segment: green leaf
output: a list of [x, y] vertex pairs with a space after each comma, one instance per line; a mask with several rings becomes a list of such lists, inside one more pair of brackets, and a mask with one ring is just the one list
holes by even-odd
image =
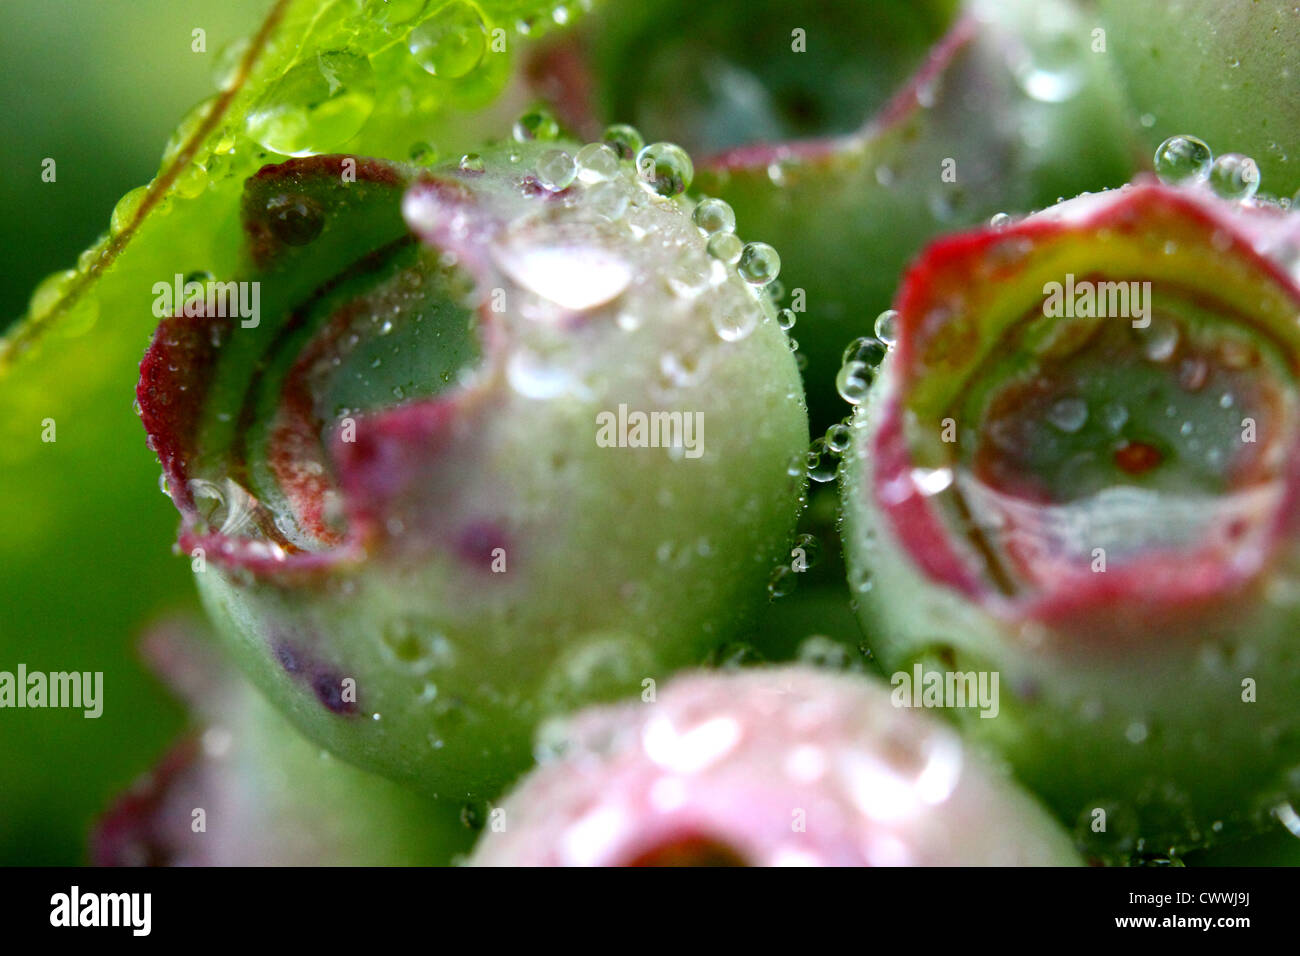
[[[139, 360], [155, 323], [153, 284], [197, 271], [231, 274], [241, 255], [239, 202], [245, 177], [283, 156], [250, 139], [250, 131], [272, 142], [276, 98], [304, 91], [325, 96], [296, 135], [313, 147], [404, 159], [453, 155], [504, 129], [522, 102], [510, 86], [510, 70], [530, 18], [558, 22], [550, 4], [531, 0], [487, 0], [474, 6], [437, 0], [277, 0], [235, 64], [225, 88], [182, 120], [153, 182], [126, 195], [112, 214], [113, 229], [70, 270], [51, 277], [36, 290], [28, 313], [0, 343], [0, 595], [0, 669], [104, 671], [105, 715], [85, 720], [79, 711], [6, 711], [0, 723], [0, 750], [7, 758], [0, 776], [0, 859], [69, 863], [90, 816], [155, 756], [179, 725], [179, 714], [134, 659], [130, 642], [146, 619], [169, 607], [194, 603], [185, 563], [169, 555], [176, 513], [157, 490], [158, 470], [130, 405]], [[411, 29], [433, 30], [467, 9], [482, 13], [484, 52], [476, 66], [457, 78], [429, 75], [408, 51]], [[351, 79], [360, 92], [331, 88], [331, 80]], [[368, 113], [353, 130], [357, 110]]]

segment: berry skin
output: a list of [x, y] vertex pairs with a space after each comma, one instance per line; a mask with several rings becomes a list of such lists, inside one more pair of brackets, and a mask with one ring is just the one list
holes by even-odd
[[443, 865], [458, 857], [471, 845], [474, 833], [461, 822], [461, 806], [431, 801], [403, 786], [348, 765], [305, 739], [251, 686], [234, 673], [200, 620], [174, 619], [153, 625], [140, 643], [147, 663], [189, 707], [193, 725], [156, 765], [108, 808], [91, 831], [90, 859], [99, 866], [232, 866]]
[[897, 295], [899, 337], [866, 403], [857, 406], [842, 488], [849, 580], [878, 660], [890, 672], [999, 672], [1003, 701], [996, 720], [954, 711], [967, 733], [1002, 750], [1018, 772], [1101, 859], [1178, 850], [1259, 827], [1300, 786], [1300, 670], [1293, 591], [1300, 545], [1293, 502], [1300, 485], [1299, 287], [1269, 254], [1295, 240], [1295, 222], [1278, 210], [1222, 202], [1201, 187], [1172, 188], [1146, 180], [1120, 190], [1073, 199], [1015, 224], [940, 240], [914, 263]]
[[353, 157], [318, 156], [264, 168], [247, 183], [243, 208], [249, 282], [257, 282], [261, 313], [216, 314], [210, 299], [164, 318], [142, 363], [138, 394], [144, 423], [182, 517], [179, 550], [190, 559], [206, 606], [244, 670], [308, 737], [361, 766], [455, 799], [489, 797], [528, 764], [530, 730], [546, 715], [628, 692], [699, 660], [738, 631], [765, 601], [765, 578], [790, 537], [803, 488], [785, 464], [807, 444], [807, 421], [797, 370], [770, 301], [708, 254], [689, 199], [661, 197], [643, 185], [631, 160], [605, 178], [550, 189], [536, 173], [540, 163], [553, 172], [577, 143], [514, 143], [481, 153], [480, 162], [422, 170]]
[[487, 828], [469, 862], [483, 866], [938, 865], [1070, 865], [1078, 862], [1068, 838], [1033, 801], [984, 764], [939, 720], [893, 706], [889, 692], [877, 682], [797, 667], [683, 675], [661, 689], [655, 699], [591, 709], [543, 730], [539, 747], [553, 753], [495, 809], [497, 826]]

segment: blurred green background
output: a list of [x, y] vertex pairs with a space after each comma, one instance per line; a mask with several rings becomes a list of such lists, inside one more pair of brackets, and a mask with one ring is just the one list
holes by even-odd
[[[8, 427], [0, 460], [0, 669], [104, 671], [104, 713], [96, 720], [71, 710], [0, 710], [0, 864], [82, 863], [86, 828], [113, 796], [146, 771], [183, 724], [181, 709], [137, 661], [134, 643], [145, 624], [168, 610], [197, 606], [186, 563], [169, 553], [177, 517], [162, 494], [144, 501], [96, 492], [158, 481], [158, 465], [143, 445], [109, 450], [60, 405], [58, 443], [37, 442], [28, 409], [5, 407], [0, 398], [0, 416]], [[0, 5], [0, 101], [5, 119], [0, 145], [4, 270], [0, 271], [0, 329], [22, 314], [32, 289], [47, 273], [74, 266], [78, 254], [106, 230], [111, 209], [124, 192], [153, 178], [165, 142], [188, 108], [214, 91], [214, 67], [224, 46], [254, 31], [270, 0], [8, 0]], [[39, 488], [22, 479], [39, 455], [59, 456]], [[42, 159], [57, 162], [57, 181], [41, 182]], [[192, 51], [192, 30], [204, 28], [206, 53]], [[130, 416], [130, 387], [122, 391], [120, 414]]]
[[[126, 191], [149, 181], [156, 172], [163, 146], [181, 117], [200, 100], [214, 93], [214, 67], [223, 48], [253, 31], [268, 8], [270, 0], [7, 0], [0, 4], [0, 102], [3, 106], [5, 136], [0, 137], [0, 160], [6, 173], [0, 183], [5, 214], [0, 224], [6, 267], [0, 275], [0, 329], [23, 313], [32, 288], [48, 273], [73, 266], [77, 256], [106, 228], [113, 205]], [[48, 156], [57, 161], [57, 182], [41, 182], [41, 162]], [[207, 53], [191, 52], [193, 29], [204, 28]]]

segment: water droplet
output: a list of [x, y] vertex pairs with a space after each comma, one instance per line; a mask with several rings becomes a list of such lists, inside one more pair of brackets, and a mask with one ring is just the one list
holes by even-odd
[[862, 669], [862, 657], [855, 649], [850, 648], [826, 635], [810, 635], [799, 643], [795, 656], [799, 662], [808, 666], [837, 671], [858, 670]]
[[429, 74], [445, 79], [454, 79], [466, 76], [478, 66], [485, 54], [487, 37], [486, 28], [476, 8], [463, 0], [453, 0], [410, 32], [408, 39], [408, 48], [415, 61]]
[[797, 585], [797, 574], [787, 565], [783, 564], [775, 567], [772, 572], [768, 584], [768, 591], [771, 598], [776, 599], [787, 596], [792, 593]]
[[946, 490], [952, 485], [954, 478], [952, 470], [948, 468], [913, 468], [910, 475], [913, 484], [922, 495], [929, 497], [940, 493]]
[[553, 141], [559, 137], [559, 126], [553, 115], [547, 109], [538, 108], [529, 111], [520, 116], [513, 125], [512, 130], [513, 138], [519, 142], [542, 141]]
[[459, 165], [460, 170], [471, 173], [482, 173], [486, 167], [483, 158], [478, 153], [467, 153], [462, 156]]
[[757, 308], [748, 306], [741, 306], [737, 308], [715, 308], [710, 311], [710, 318], [718, 337], [727, 342], [734, 342], [742, 340], [750, 335], [757, 326], [759, 315]]
[[688, 189], [693, 179], [693, 164], [685, 150], [673, 143], [659, 142], [645, 146], [636, 154], [636, 166], [641, 179], [661, 196], [672, 197], [682, 194]]
[[1047, 420], [1060, 431], [1067, 433], [1074, 433], [1080, 430], [1087, 421], [1088, 413], [1087, 405], [1082, 399], [1070, 397], [1061, 399], [1052, 404], [1046, 414]]
[[698, 356], [691, 353], [680, 353], [669, 351], [662, 354], [659, 361], [660, 371], [669, 382], [678, 387], [688, 387], [700, 383], [706, 370], [706, 363], [701, 362]]
[[186, 166], [182, 168], [172, 183], [170, 188], [171, 192], [184, 198], [193, 198], [199, 195], [207, 188], [209, 181], [208, 172], [204, 165], [192, 159]]
[[233, 84], [237, 78], [240, 65], [248, 50], [250, 43], [250, 39], [246, 37], [241, 37], [223, 46], [217, 53], [214, 59], [213, 76], [214, 83], [218, 89], [224, 90]]
[[572, 156], [564, 150], [554, 149], [542, 153], [538, 160], [536, 170], [539, 181], [549, 191], [560, 191], [571, 185], [577, 175], [577, 166]]
[[1142, 343], [1142, 352], [1147, 359], [1160, 363], [1167, 361], [1172, 357], [1178, 345], [1180, 336], [1178, 327], [1174, 322], [1156, 317], [1152, 319], [1149, 326], [1138, 333]]
[[734, 231], [736, 220], [735, 214], [731, 206], [723, 200], [715, 198], [706, 198], [699, 203], [693, 212], [692, 217], [696, 225], [706, 233], [711, 235], [719, 232], [730, 233]]
[[587, 190], [585, 196], [587, 206], [595, 213], [612, 222], [620, 221], [626, 212], [629, 202], [629, 198], [626, 191], [618, 182], [598, 182]]
[[851, 361], [844, 364], [837, 375], [836, 384], [837, 390], [843, 399], [851, 404], [857, 405], [865, 401], [874, 377], [873, 369], [865, 363], [858, 361]]
[[994, 229], [1001, 230], [1006, 228], [1012, 224], [1012, 218], [1008, 213], [1000, 212], [993, 215], [989, 220], [990, 227]]
[[1116, 403], [1108, 403], [1103, 406], [1101, 413], [1103, 420], [1107, 428], [1114, 434], [1118, 434], [1127, 422], [1129, 417], [1128, 409], [1123, 405]]
[[728, 265], [732, 265], [738, 262], [742, 253], [743, 244], [739, 238], [732, 233], [716, 233], [708, 240], [706, 248], [709, 255]]
[[1158, 147], [1154, 155], [1153, 164], [1158, 177], [1167, 184], [1202, 181], [1209, 175], [1213, 157], [1209, 146], [1199, 138], [1187, 135], [1175, 135], [1164, 140]]
[[324, 210], [316, 200], [306, 195], [285, 193], [271, 198], [266, 202], [267, 225], [276, 238], [287, 245], [300, 246], [308, 244], [319, 236], [326, 220]]
[[608, 127], [602, 135], [602, 141], [613, 149], [620, 159], [627, 160], [634, 159], [644, 147], [644, 139], [636, 128], [626, 124], [615, 124]]
[[418, 141], [413, 143], [410, 149], [409, 154], [410, 161], [418, 165], [428, 165], [433, 163], [437, 157], [437, 153], [429, 143], [422, 141]]
[[783, 308], [779, 310], [777, 315], [778, 323], [782, 329], [787, 331], [795, 326], [797, 317], [795, 312], [788, 308]]
[[71, 287], [77, 276], [76, 270], [63, 270], [50, 274], [37, 285], [30, 298], [28, 310], [30, 318], [37, 318], [49, 314]]
[[139, 186], [124, 194], [114, 207], [110, 219], [110, 231], [112, 235], [118, 235], [134, 223], [139, 210], [148, 192], [148, 186]]
[[529, 241], [514, 241], [493, 248], [494, 259], [510, 277], [531, 292], [566, 309], [577, 311], [587, 311], [612, 301], [626, 289], [633, 277], [633, 271], [628, 262], [612, 250], [596, 245], [559, 245]]
[[889, 308], [878, 315], [874, 324], [874, 331], [876, 338], [887, 346], [893, 346], [897, 339], [897, 329], [899, 313], [895, 310]]
[[737, 266], [738, 273], [748, 282], [755, 285], [764, 285], [776, 279], [780, 269], [780, 258], [775, 249], [766, 243], [758, 242], [751, 242], [744, 245]]
[[379, 642], [381, 653], [388, 663], [402, 668], [418, 675], [424, 675], [435, 667], [448, 665], [454, 658], [454, 650], [449, 640], [429, 621], [417, 618], [401, 618], [385, 622], [379, 630]]
[[1260, 177], [1258, 166], [1252, 158], [1238, 153], [1227, 153], [1214, 160], [1209, 173], [1209, 181], [1214, 192], [1222, 198], [1236, 200], [1248, 199], [1254, 196], [1259, 187]]
[[851, 430], [846, 423], [842, 422], [830, 426], [825, 435], [825, 439], [828, 449], [837, 454], [841, 454], [849, 447], [851, 440]]
[[837, 471], [837, 462], [836, 457], [829, 448], [824, 437], [814, 440], [807, 454], [808, 472], [808, 478], [819, 483], [826, 483], [834, 479]]
[[685, 298], [694, 298], [710, 287], [713, 280], [713, 270], [715, 263], [707, 257], [700, 256], [697, 250], [688, 250], [665, 270], [665, 281], [671, 291], [678, 296]]
[[863, 336], [851, 341], [844, 351], [842, 357], [842, 365], [854, 361], [874, 366], [879, 365], [887, 353], [887, 347], [876, 338]]
[[1012, 68], [1018, 84], [1028, 96], [1042, 103], [1063, 103], [1076, 96], [1082, 88], [1085, 78], [1079, 36], [1080, 28], [1072, 17], [1050, 23], [1040, 22], [1028, 34], [1028, 46], [1015, 52]]
[[506, 371], [508, 382], [515, 391], [527, 398], [538, 399], [552, 399], [571, 390], [572, 380], [567, 370], [557, 364], [549, 363], [531, 351], [519, 349], [508, 359]]
[[339, 146], [354, 136], [371, 116], [375, 100], [375, 79], [368, 58], [345, 52], [322, 53], [293, 67], [268, 91], [248, 114], [246, 129], [248, 136], [268, 150], [290, 156], [304, 156]]
[[387, 26], [393, 26], [409, 22], [424, 11], [427, 0], [366, 0], [365, 13], [368, 18]]
[[578, 177], [582, 182], [590, 184], [610, 179], [617, 175], [619, 160], [617, 152], [610, 146], [604, 143], [591, 143], [586, 145], [577, 153], [576, 161], [579, 168]]

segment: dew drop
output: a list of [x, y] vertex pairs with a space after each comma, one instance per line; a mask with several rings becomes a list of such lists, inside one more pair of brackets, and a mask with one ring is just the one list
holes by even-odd
[[1209, 146], [1199, 138], [1187, 135], [1175, 135], [1164, 140], [1155, 151], [1153, 162], [1156, 175], [1167, 184], [1202, 181], [1209, 175], [1213, 157]]
[[30, 318], [38, 318], [50, 313], [71, 287], [77, 276], [76, 270], [63, 270], [50, 274], [37, 285], [30, 298], [28, 310]]
[[857, 405], [865, 401], [874, 377], [873, 369], [865, 363], [858, 361], [849, 361], [842, 366], [836, 378], [836, 388], [843, 399], [853, 405]]
[[623, 160], [631, 160], [638, 156], [644, 145], [644, 139], [636, 128], [626, 124], [617, 124], [607, 127], [602, 136], [602, 141], [613, 149], [619, 158]]
[[699, 203], [693, 212], [692, 217], [695, 224], [707, 234], [712, 235], [718, 233], [730, 233], [734, 231], [736, 220], [735, 214], [731, 206], [723, 200], [715, 198], [706, 198]]
[[774, 248], [763, 242], [751, 242], [744, 245], [737, 266], [738, 273], [748, 282], [754, 285], [764, 285], [775, 280], [780, 270], [780, 257]]
[[1154, 318], [1148, 327], [1140, 333], [1143, 354], [1148, 360], [1160, 363], [1167, 361], [1173, 356], [1179, 341], [1179, 331], [1177, 325], [1170, 321]]
[[577, 175], [577, 166], [572, 156], [564, 150], [555, 149], [544, 152], [538, 159], [536, 171], [539, 180], [546, 189], [553, 192], [563, 190], [572, 184]]
[[1060, 431], [1067, 433], [1074, 433], [1079, 431], [1087, 421], [1088, 411], [1086, 403], [1082, 399], [1070, 397], [1057, 400], [1048, 410], [1046, 416], [1047, 420]]
[[592, 212], [612, 222], [620, 221], [625, 214], [630, 200], [625, 190], [617, 182], [600, 182], [590, 187], [586, 193], [586, 205]]
[[874, 337], [865, 336], [854, 339], [845, 349], [842, 356], [842, 365], [854, 361], [865, 363], [872, 366], [879, 365], [887, 353], [887, 348], [882, 342]]
[[1259, 188], [1260, 176], [1258, 166], [1252, 158], [1238, 153], [1227, 153], [1215, 159], [1210, 169], [1209, 180], [1211, 187], [1217, 195], [1225, 199], [1242, 200], [1252, 198]]
[[325, 212], [316, 200], [308, 196], [299, 194], [280, 194], [268, 200], [265, 207], [268, 227], [278, 240], [290, 246], [302, 246], [310, 243], [320, 235], [325, 221]]
[[462, 156], [459, 165], [461, 171], [472, 173], [482, 173], [486, 167], [483, 158], [478, 153], [467, 153]]
[[644, 146], [636, 155], [637, 175], [660, 196], [671, 197], [680, 195], [688, 189], [693, 179], [694, 172], [691, 160], [685, 150], [673, 143], [659, 142]]
[[1030, 32], [1028, 48], [1020, 50], [1012, 63], [1013, 73], [1022, 90], [1033, 99], [1045, 103], [1063, 103], [1075, 97], [1083, 87], [1086, 74], [1081, 59], [1077, 26], [1063, 20], [1052, 24], [1040, 23]]
[[825, 435], [826, 446], [834, 453], [841, 454], [849, 447], [851, 440], [851, 430], [846, 423], [840, 422], [829, 427]]
[[617, 152], [606, 143], [589, 143], [577, 152], [578, 178], [583, 182], [589, 184], [611, 179], [617, 174], [619, 160]]
[[1127, 422], [1129, 417], [1128, 409], [1124, 405], [1117, 403], [1108, 403], [1102, 407], [1101, 413], [1103, 421], [1109, 431], [1117, 435]]
[[795, 656], [799, 662], [808, 666], [836, 671], [861, 670], [861, 656], [852, 649], [826, 635], [814, 635], [809, 636], [799, 643]]
[[424, 10], [427, 0], [366, 0], [365, 13], [369, 18], [387, 26], [394, 26], [410, 22]]
[[537, 108], [522, 114], [514, 123], [512, 129], [513, 138], [518, 142], [545, 141], [553, 141], [559, 137], [559, 126], [553, 115], [547, 109]]
[[887, 346], [893, 346], [897, 338], [897, 328], [899, 312], [889, 308], [878, 315], [874, 324], [874, 331], [876, 338]]
[[739, 238], [732, 233], [716, 233], [707, 241], [706, 248], [709, 255], [728, 265], [733, 265], [739, 261], [742, 253], [743, 244]]
[[466, 76], [480, 64], [486, 51], [486, 28], [477, 10], [464, 0], [453, 0], [434, 15], [412, 30], [408, 38], [408, 49], [415, 61], [428, 73], [443, 79], [454, 79]]
[[710, 318], [716, 333], [724, 342], [735, 342], [747, 338], [757, 326], [758, 318], [758, 309], [751, 307], [742, 306], [738, 308], [728, 308], [714, 309], [710, 311]]
[[797, 584], [797, 574], [787, 565], [783, 564], [775, 567], [770, 576], [767, 589], [771, 599], [777, 599], [787, 596], [794, 591]]
[[836, 457], [829, 448], [825, 438], [819, 438], [814, 440], [807, 454], [807, 473], [809, 478], [819, 483], [827, 483], [835, 478], [837, 467]]
[[134, 223], [140, 208], [148, 193], [148, 186], [140, 186], [131, 190], [121, 197], [112, 211], [110, 219], [110, 233], [115, 236], [120, 234]]
[[671, 291], [682, 298], [695, 298], [709, 287], [712, 280], [714, 263], [706, 257], [699, 256], [697, 251], [695, 254], [683, 254], [665, 271], [665, 281]]
[[571, 378], [564, 368], [547, 362], [531, 351], [521, 350], [514, 353], [507, 362], [506, 373], [508, 382], [515, 391], [527, 398], [536, 399], [551, 399], [566, 393], [571, 389]]
[[249, 137], [267, 150], [291, 156], [305, 156], [339, 146], [354, 136], [371, 116], [375, 101], [375, 79], [368, 58], [345, 52], [319, 54], [293, 67], [262, 97], [248, 115], [245, 128]]

